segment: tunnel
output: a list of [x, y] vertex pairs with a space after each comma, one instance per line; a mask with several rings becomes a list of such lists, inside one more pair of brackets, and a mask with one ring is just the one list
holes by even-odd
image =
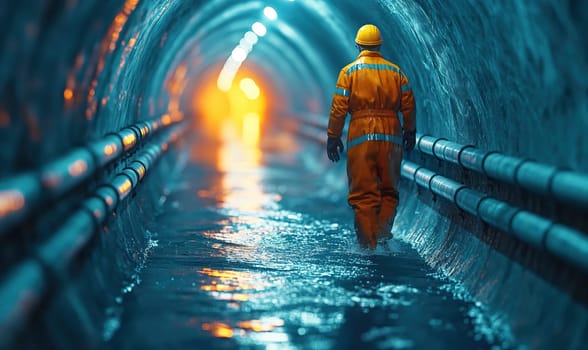
[[[26, 0], [0, 2], [0, 341], [1, 349], [551, 349], [584, 349], [588, 343], [588, 2], [573, 0], [500, 1], [378, 0], [350, 1], [301, 0]], [[354, 41], [358, 28], [367, 23], [377, 25], [383, 37], [382, 55], [399, 66], [410, 82], [416, 103], [416, 147], [404, 152], [398, 189], [400, 201], [388, 247], [365, 250], [357, 244], [352, 208], [348, 205], [347, 155], [335, 163], [326, 158], [327, 128], [338, 75], [359, 53]]]

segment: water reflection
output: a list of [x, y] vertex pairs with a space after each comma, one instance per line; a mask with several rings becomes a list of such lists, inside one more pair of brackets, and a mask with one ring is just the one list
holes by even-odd
[[[267, 282], [268, 278], [262, 274], [244, 271], [228, 270], [219, 270], [211, 268], [203, 268], [198, 271], [203, 278], [199, 282], [201, 291], [209, 292], [216, 300], [233, 302], [226, 305], [232, 309], [241, 309], [243, 303], [247, 302], [253, 297], [260, 297], [258, 293], [267, 288], [271, 287], [271, 283]], [[265, 317], [258, 319], [235, 321], [234, 325], [218, 321], [203, 322], [201, 328], [218, 338], [230, 338], [236, 335], [240, 337], [247, 337], [250, 332], [268, 332], [273, 331], [277, 328], [284, 326], [284, 322], [281, 318], [275, 317]], [[280, 334], [279, 338], [284, 337]]]
[[243, 169], [247, 169], [247, 172], [233, 172], [230, 167], [223, 177], [221, 182], [223, 189], [221, 200], [225, 209], [234, 211], [239, 210], [250, 212], [260, 210], [264, 203], [268, 201], [268, 195], [261, 191], [259, 185], [261, 178], [259, 169], [255, 168], [252, 163], [258, 162], [259, 156], [259, 152], [253, 149], [244, 149], [236, 145], [222, 150], [220, 155], [221, 167], [229, 166]]
[[233, 326], [223, 322], [206, 322], [202, 324], [201, 329], [218, 338], [228, 338], [237, 337], [241, 340], [247, 338], [256, 343], [284, 343], [288, 341], [289, 337], [287, 333], [281, 332], [271, 332], [285, 325], [282, 319], [274, 317], [270, 317], [268, 318], [256, 319], [238, 322], [237, 325]]
[[240, 271], [228, 270], [217, 270], [209, 268], [204, 268], [198, 271], [200, 274], [213, 278], [201, 280], [201, 290], [211, 292], [211, 295], [217, 299], [222, 300], [245, 301], [249, 300], [251, 293], [262, 290], [271, 285], [264, 280], [268, 279], [264, 275]]
[[224, 323], [220, 322], [212, 322], [210, 323], [203, 323], [202, 328], [204, 330], [209, 332], [214, 336], [220, 338], [231, 338], [234, 334], [234, 330], [228, 325]]

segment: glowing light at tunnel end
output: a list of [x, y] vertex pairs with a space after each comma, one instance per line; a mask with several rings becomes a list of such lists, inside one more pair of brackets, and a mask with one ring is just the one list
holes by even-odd
[[267, 31], [267, 29], [265, 25], [260, 22], [255, 22], [252, 26], [251, 28], [254, 33], [260, 37], [262, 37], [266, 35]]
[[[267, 27], [261, 22], [257, 21], [251, 25], [251, 30], [246, 32], [240, 40], [238, 45], [234, 48], [219, 74], [217, 81], [217, 85], [218, 89], [224, 92], [228, 92], [231, 88], [235, 77], [241, 65], [246, 59], [253, 49], [254, 46], [258, 43], [259, 39], [267, 34]], [[269, 6], [264, 8], [263, 13], [266, 18], [272, 21], [277, 19], [278, 15], [275, 9]]]
[[260, 94], [260, 90], [259, 88], [253, 79], [249, 78], [245, 78], [240, 81], [240, 85], [239, 85], [241, 89], [248, 99], [253, 100], [259, 98]]
[[265, 7], [263, 12], [266, 17], [270, 20], [276, 20], [278, 17], [278, 15], [275, 9], [269, 6]]

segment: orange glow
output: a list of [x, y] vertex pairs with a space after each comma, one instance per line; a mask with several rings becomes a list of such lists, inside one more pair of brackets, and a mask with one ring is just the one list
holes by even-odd
[[162, 125], [166, 126], [170, 124], [171, 124], [172, 120], [169, 114], [164, 114], [161, 119]]
[[141, 165], [138, 170], [139, 174], [139, 178], [142, 179], [144, 176], [146, 171], [145, 167]]
[[262, 275], [239, 271], [229, 270], [217, 270], [209, 268], [203, 268], [198, 272], [204, 275], [215, 278], [208, 284], [203, 284], [200, 288], [201, 290], [209, 292], [216, 298], [220, 300], [245, 301], [249, 300], [250, 294], [243, 292], [248, 291], [255, 291], [260, 290], [268, 286]]
[[[205, 158], [208, 162], [215, 162], [216, 168], [222, 172], [216, 193], [223, 207], [245, 211], [258, 211], [272, 198], [261, 188], [262, 175], [258, 170], [262, 160], [261, 143], [266, 142], [265, 137], [266, 124], [271, 117], [269, 111], [283, 100], [269, 84], [267, 78], [259, 68], [249, 64], [241, 66], [235, 77], [235, 83], [226, 92], [219, 89], [217, 83], [222, 64], [211, 69], [198, 78], [199, 84], [192, 93], [192, 109], [197, 119], [194, 124], [194, 131], [202, 142], [202, 147], [194, 147], [191, 157]], [[247, 90], [251, 88], [259, 88], [259, 97], [254, 91], [247, 96]], [[257, 236], [251, 238], [255, 241]]]
[[113, 144], [110, 144], [105, 146], [103, 151], [105, 156], [110, 156], [116, 152], [117, 150], [117, 146]]
[[124, 137], [123, 138], [123, 143], [125, 147], [126, 148], [132, 146], [136, 143], [136, 136], [133, 134], [129, 134]]
[[260, 136], [260, 116], [256, 113], [247, 113], [243, 118], [242, 138], [243, 138], [245, 144], [252, 146], [256, 146], [259, 142]]
[[218, 322], [213, 322], [211, 323], [203, 323], [202, 328], [204, 330], [209, 332], [214, 336], [220, 338], [231, 338], [234, 334], [234, 330], [228, 325], [224, 323]]
[[223, 285], [218, 285], [214, 284], [212, 285], [206, 285], [201, 287], [201, 290], [206, 291], [233, 291], [237, 288], [233, 286]]
[[72, 90], [68, 88], [67, 87], [64, 91], [64, 98], [67, 100], [71, 100], [73, 98], [74, 94]]
[[243, 78], [240, 82], [240, 88], [246, 96], [249, 99], [254, 100], [258, 98], [259, 98], [260, 93], [260, 89], [259, 88], [253, 79], [249, 78]]
[[[260, 148], [263, 126], [268, 108], [268, 101], [273, 101], [273, 96], [265, 94], [262, 76], [243, 66], [235, 77], [236, 81], [245, 81], [259, 88], [259, 95], [257, 99], [249, 99], [239, 85], [235, 84], [226, 92], [219, 90], [217, 84], [218, 71], [211, 69], [208, 74], [202, 77], [203, 84], [194, 91], [193, 108], [195, 113], [199, 118], [199, 124], [194, 123], [198, 131], [209, 144], [217, 144], [215, 154], [216, 168], [224, 172], [220, 182], [220, 198], [224, 207], [237, 208], [241, 210], [259, 210], [265, 201], [267, 196], [260, 187], [260, 176], [255, 170], [261, 163], [261, 152]], [[242, 176], [243, 169], [251, 169], [250, 176]], [[240, 191], [233, 190], [239, 187]]]
[[20, 191], [14, 190], [9, 190], [7, 191], [0, 191], [0, 218], [6, 217], [8, 215], [13, 212], [15, 212], [23, 208], [25, 204], [25, 200], [24, 196]]
[[71, 176], [76, 177], [81, 175], [86, 171], [88, 167], [86, 161], [82, 160], [77, 160], [68, 167], [68, 171]]
[[72, 105], [73, 99], [75, 95], [74, 91], [76, 86], [76, 77], [83, 68], [85, 61], [85, 57], [83, 53], [81, 53], [76, 56], [75, 63], [71, 70], [68, 73], [66, 81], [66, 87], [63, 94], [66, 108], [70, 108]]
[[160, 122], [158, 121], [153, 121], [152, 124], [152, 129], [153, 131], [157, 131], [158, 130], [160, 126]]
[[119, 193], [124, 194], [128, 193], [132, 186], [132, 184], [130, 180], [128, 179], [126, 179], [123, 183], [119, 185], [118, 190]]
[[250, 330], [256, 332], [266, 332], [271, 331], [278, 327], [284, 326], [284, 320], [277, 318], [269, 318], [267, 319], [259, 320], [243, 321], [238, 324], [239, 328]]
[[250, 67], [241, 66], [235, 78], [240, 84], [233, 84], [226, 92], [219, 89], [217, 85], [217, 80], [219, 70], [211, 69], [209, 75], [202, 77], [203, 84], [194, 91], [193, 110], [200, 119], [202, 125], [197, 126], [205, 133], [207, 138], [211, 138], [220, 141], [228, 137], [232, 138], [235, 135], [228, 135], [224, 130], [236, 130], [238, 140], [251, 147], [258, 147], [268, 108], [268, 101], [272, 101], [275, 97], [270, 94], [266, 96], [266, 91], [271, 92], [271, 89], [265, 89], [263, 76]]

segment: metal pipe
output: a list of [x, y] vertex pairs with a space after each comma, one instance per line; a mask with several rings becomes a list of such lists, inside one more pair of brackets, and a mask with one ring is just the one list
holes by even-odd
[[0, 182], [0, 237], [25, 219], [29, 213], [33, 211], [37, 203], [41, 200], [42, 194], [42, 186], [38, 173], [28, 172]]
[[81, 204], [81, 208], [89, 213], [93, 217], [96, 228], [98, 228], [105, 220], [107, 216], [108, 212], [108, 207], [106, 202], [103, 198], [96, 196], [87, 199]]
[[137, 143], [140, 136], [140, 132], [139, 132], [132, 126], [125, 128], [120, 131], [117, 133], [120, 137], [122, 141], [123, 147], [125, 152], [127, 152], [135, 147]]
[[477, 216], [480, 204], [487, 196], [483, 194], [471, 189], [464, 186], [456, 193], [455, 198], [455, 203], [459, 208], [472, 215]]
[[86, 149], [84, 148], [72, 151], [67, 155], [41, 168], [40, 172], [41, 182], [45, 193], [53, 200], [62, 196], [88, 178], [97, 170], [92, 153]]
[[175, 125], [173, 121], [164, 116], [159, 119], [143, 122], [124, 128], [117, 133], [108, 134], [104, 138], [90, 143], [85, 147], [76, 149], [56, 160], [45, 165], [37, 171], [24, 173], [0, 181], [0, 236], [6, 233], [21, 223], [36, 209], [49, 200], [55, 200], [63, 196], [109, 163], [134, 149], [140, 142], [152, 136], [154, 132], [165, 126]]
[[516, 185], [538, 194], [550, 196], [582, 208], [588, 208], [588, 174], [559, 169], [553, 166], [505, 155], [494, 151], [488, 152], [477, 149], [469, 145], [461, 145], [443, 139], [417, 133], [417, 149], [422, 152], [433, 156], [439, 159], [451, 162], [484, 174], [493, 179]]
[[171, 130], [154, 145], [150, 145], [136, 155], [130, 163], [133, 167], [127, 167], [109, 183], [97, 188], [93, 194], [80, 204], [80, 208], [67, 218], [64, 224], [48, 239], [37, 248], [35, 257], [26, 259], [12, 269], [0, 286], [0, 344], [0, 349], [10, 345], [18, 333], [25, 325], [48, 291], [48, 282], [50, 278], [66, 273], [71, 264], [82, 249], [86, 247], [99, 227], [107, 221], [108, 213], [115, 210], [120, 202], [125, 199], [138, 184], [142, 176], [137, 173], [143, 172], [134, 167], [144, 168], [143, 162], [135, 161], [148, 159], [151, 166], [164, 153], [162, 145], [173, 139], [177, 140], [180, 130]]
[[538, 248], [543, 249], [560, 258], [588, 272], [588, 236], [584, 233], [529, 212], [512, 206], [506, 203], [471, 189], [464, 185], [449, 179], [411, 162], [404, 161], [401, 170], [402, 176], [454, 203], [457, 207], [479, 218], [486, 223], [525, 242]]
[[112, 161], [119, 158], [123, 152], [123, 147], [122, 140], [119, 135], [111, 134], [106, 136], [102, 139], [91, 143], [86, 147], [93, 155], [98, 167], [102, 167], [106, 165]]
[[114, 187], [110, 184], [99, 187], [94, 194], [103, 201], [106, 205], [108, 212], [113, 212], [118, 205], [119, 201], [118, 193]]

